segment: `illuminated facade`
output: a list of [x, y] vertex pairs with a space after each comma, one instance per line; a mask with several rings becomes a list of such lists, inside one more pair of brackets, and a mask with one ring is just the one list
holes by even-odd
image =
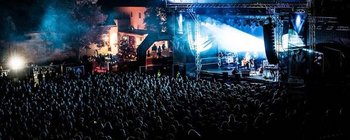
[[146, 7], [116, 7], [115, 9], [116, 13], [123, 14], [121, 15], [128, 16], [130, 19], [130, 25], [135, 29], [142, 30], [146, 30], [144, 22]]
[[145, 28], [144, 19], [145, 15], [146, 7], [116, 7], [115, 10], [117, 16], [114, 20], [114, 24], [108, 25], [103, 26], [104, 30], [107, 30], [107, 32], [101, 36], [103, 43], [100, 47], [96, 44], [91, 44], [88, 50], [84, 50], [81, 52], [90, 55], [96, 55], [96, 53], [101, 54], [111, 54], [115, 55], [118, 54], [119, 47], [123, 41], [127, 41], [129, 47], [136, 49], [140, 45], [147, 35]]
[[[147, 33], [144, 21], [146, 9], [146, 7], [116, 7], [115, 10], [118, 16], [123, 18], [127, 18], [130, 24], [126, 24], [118, 26], [119, 31], [118, 32], [118, 45], [120, 46], [124, 44], [128, 44], [127, 45], [130, 49], [128, 50], [136, 50], [146, 37], [147, 37], [148, 33]], [[129, 52], [132, 53], [134, 52]]]

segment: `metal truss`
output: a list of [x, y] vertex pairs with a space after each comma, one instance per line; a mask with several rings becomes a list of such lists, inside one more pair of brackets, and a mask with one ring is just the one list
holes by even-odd
[[200, 8], [240, 8], [255, 9], [276, 8], [280, 9], [285, 8], [308, 8], [308, 4], [306, 3], [266, 3], [268, 4], [260, 3], [218, 3], [175, 3], [177, 4], [171, 3], [166, 4], [167, 8], [180, 9]]
[[[201, 66], [200, 53], [198, 50], [198, 48], [197, 44], [195, 44], [192, 46], [195, 51], [195, 57], [196, 73], [196, 79], [199, 79], [199, 77], [202, 65]], [[194, 42], [198, 41], [199, 33], [199, 29], [200, 31], [199, 27], [200, 25], [197, 15], [193, 12], [189, 12], [190, 15], [194, 21], [195, 25], [195, 30], [194, 28], [195, 34]]]
[[316, 50], [316, 28], [315, 24], [316, 26], [316, 21], [315, 17], [310, 14], [309, 15], [308, 21], [309, 23], [309, 40], [310, 46], [309, 46], [311, 50]]
[[[304, 3], [167, 3], [166, 6], [167, 8], [178, 12], [181, 11], [189, 14], [195, 22], [196, 26], [194, 30], [196, 35], [198, 31], [198, 20], [196, 14], [196, 9], [202, 9], [209, 8], [216, 9], [214, 8], [221, 9], [225, 8], [230, 9], [266, 9], [266, 15], [258, 15], [254, 16], [244, 15], [238, 15], [238, 17], [247, 18], [260, 18], [264, 19], [264, 17], [268, 16], [272, 18], [274, 22], [275, 28], [274, 30], [275, 34], [275, 45], [279, 51], [282, 48], [283, 22], [288, 19], [283, 19], [283, 16], [289, 15], [290, 10], [286, 13], [278, 9], [294, 9], [291, 11], [297, 10], [295, 11], [301, 10], [308, 13], [309, 19], [309, 25], [310, 48], [315, 50], [315, 22], [317, 21], [313, 15], [309, 10], [312, 6], [313, 0], [309, 0]], [[199, 56], [199, 52], [197, 50], [197, 46], [193, 44], [194, 49], [196, 50], [195, 55], [196, 74], [196, 78], [199, 78], [199, 74], [201, 70], [202, 65], [201, 64], [201, 60]], [[279, 74], [276, 78], [279, 79]]]

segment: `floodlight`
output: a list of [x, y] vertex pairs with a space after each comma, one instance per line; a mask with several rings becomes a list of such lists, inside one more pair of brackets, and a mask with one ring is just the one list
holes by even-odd
[[14, 70], [19, 70], [23, 68], [24, 68], [25, 64], [25, 62], [23, 58], [19, 56], [14, 56], [10, 57], [8, 64], [11, 69]]

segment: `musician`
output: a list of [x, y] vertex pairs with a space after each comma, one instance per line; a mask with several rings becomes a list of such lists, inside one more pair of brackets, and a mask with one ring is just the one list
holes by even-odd
[[254, 70], [258, 70], [259, 69], [259, 65], [261, 64], [258, 64], [262, 62], [259, 62], [259, 56], [257, 52], [254, 52], [252, 59], [252, 62]]
[[251, 57], [249, 53], [247, 52], [244, 58], [243, 58], [241, 62], [242, 62], [242, 66], [247, 68], [248, 70], [251, 66]]
[[255, 71], [255, 62], [254, 64], [255, 59], [253, 58], [249, 60], [249, 68], [254, 68]]
[[242, 67], [246, 67], [248, 62], [246, 58], [244, 57], [241, 61], [241, 65]]
[[223, 60], [222, 60], [224, 56], [223, 52], [221, 50], [218, 54], [218, 62], [219, 60], [218, 65], [220, 68], [223, 63]]
[[258, 70], [259, 75], [262, 75], [264, 71], [263, 72], [263, 67], [260, 67], [256, 70]]
[[224, 55], [225, 54], [221, 51], [220, 53], [219, 51], [218, 57], [222, 58]]

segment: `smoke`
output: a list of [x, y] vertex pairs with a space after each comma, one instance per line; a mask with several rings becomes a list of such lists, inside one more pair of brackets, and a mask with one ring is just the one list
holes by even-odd
[[227, 50], [231, 52], [264, 52], [264, 42], [260, 34], [262, 34], [262, 28], [261, 26], [257, 27], [255, 25], [251, 26], [248, 25], [239, 27], [235, 27], [231, 26], [210, 18], [208, 18], [203, 22], [201, 22], [201, 25], [206, 28], [206, 32], [211, 36], [213, 36], [215, 41], [216, 41], [221, 48]]
[[[35, 61], [39, 61], [41, 62], [46, 60], [63, 59], [75, 56], [69, 43], [70, 38], [72, 37], [75, 31], [74, 30], [74, 22], [69, 14], [69, 13], [58, 8], [53, 7], [49, 7], [42, 18], [42, 20], [41, 24], [39, 28], [40, 30], [38, 31], [42, 34], [40, 36], [43, 41], [46, 42], [46, 46], [47, 48], [51, 48], [50, 53], [50, 54], [43, 57]], [[46, 49], [39, 46], [37, 46], [37, 49]], [[41, 51], [39, 50], [39, 52], [43, 52]], [[46, 54], [45, 52], [42, 53]]]
[[6, 55], [5, 58], [10, 58], [10, 56], [15, 55], [20, 56], [26, 59], [25, 61], [29, 63], [44, 63], [52, 61], [60, 61], [65, 59], [70, 58], [75, 55], [73, 51], [65, 51], [70, 49], [67, 45], [64, 45], [59, 48], [55, 48], [46, 41], [41, 38], [42, 33], [34, 32], [32, 33], [26, 34], [26, 38], [29, 38], [26, 40], [20, 40], [22, 41], [17, 40], [10, 43], [9, 50], [10, 51], [6, 51]]
[[[8, 52], [5, 57], [15, 52], [22, 56], [26, 56], [28, 62], [39, 62], [56, 60], [70, 58], [77, 58], [79, 55], [80, 48], [88, 46], [89, 44], [97, 41], [100, 29], [98, 27], [106, 20], [107, 16], [103, 15], [99, 6], [95, 4], [99, 1], [97, 0], [77, 0], [79, 1], [71, 0], [53, 0], [49, 1], [41, 1], [33, 4], [34, 6], [27, 6], [26, 15], [29, 15], [29, 19], [22, 22], [34, 23], [33, 20], [36, 20], [35, 24], [25, 31], [16, 33], [14, 35], [10, 34], [20, 29], [16, 20], [12, 20], [10, 15], [8, 18], [0, 18], [0, 21], [4, 21], [0, 28], [7, 28], [5, 37], [0, 33], [0, 41], [4, 38], [7, 40], [0, 42], [1, 48], [6, 45]], [[33, 14], [39, 11], [42, 12], [39, 14]]]
[[[93, 35], [89, 34], [89, 38], [86, 34], [91, 30], [91, 26], [89, 22], [97, 22], [88, 20], [95, 20], [88, 17], [92, 15], [83, 15], [87, 13], [79, 13], [73, 10], [84, 7], [80, 5], [81, 7], [75, 7], [74, 3], [70, 3], [70, 5], [66, 5], [62, 4], [53, 3], [45, 10], [45, 14], [43, 15], [41, 23], [39, 27], [39, 32], [41, 32], [41, 38], [47, 42], [47, 47], [51, 48], [51, 54], [47, 56], [49, 58], [42, 58], [47, 60], [54, 59], [65, 59], [61, 57], [63, 56], [68, 58], [71, 57], [77, 57], [77, 51], [83, 46], [85, 42], [91, 41]], [[79, 4], [86, 5], [84, 2]], [[73, 6], [75, 9], [69, 9]]]
[[42, 22], [40, 28], [40, 32], [43, 32], [42, 38], [51, 42], [53, 46], [57, 47], [61, 46], [65, 43], [65, 39], [69, 36], [70, 29], [69, 28], [71, 21], [71, 20], [68, 14], [57, 9], [50, 7], [49, 7], [46, 12], [42, 19]]

